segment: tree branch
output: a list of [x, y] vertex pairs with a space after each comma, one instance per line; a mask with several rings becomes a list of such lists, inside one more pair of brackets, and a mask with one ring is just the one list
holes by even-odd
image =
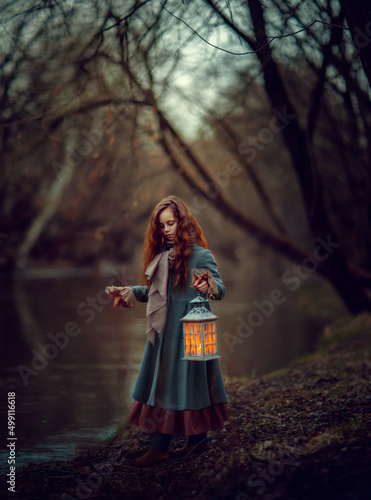
[[233, 146], [233, 153], [239, 160], [243, 162], [247, 174], [255, 188], [259, 196], [268, 215], [279, 232], [286, 235], [286, 230], [274, 211], [272, 202], [262, 183], [259, 178], [259, 177], [255, 171], [255, 167], [250, 163], [246, 157], [239, 152], [239, 145], [241, 144], [241, 140], [231, 126], [224, 120], [219, 120], [218, 123], [223, 129], [226, 134], [229, 138]]
[[275, 235], [260, 226], [230, 204], [230, 202], [219, 191], [217, 195], [211, 197], [208, 191], [209, 185], [202, 185], [192, 178], [187, 169], [176, 157], [166, 137], [166, 131], [171, 134], [180, 148], [192, 161], [193, 165], [197, 164], [197, 169], [203, 178], [214, 184], [212, 177], [206, 171], [198, 160], [184, 143], [174, 129], [169, 129], [167, 120], [164, 117], [163, 113], [158, 111], [161, 134], [159, 140], [175, 171], [182, 177], [192, 190], [197, 192], [209, 201], [235, 224], [242, 228], [264, 245], [267, 245], [287, 257], [297, 262], [301, 262], [309, 255], [305, 252], [297, 247], [284, 236]]
[[[342, 39], [342, 33], [337, 29], [332, 29], [329, 42], [322, 48], [323, 56], [323, 60], [322, 65], [318, 73], [318, 82], [311, 94], [307, 124], [307, 136], [311, 143], [315, 129], [316, 122], [319, 114], [320, 106], [320, 102], [323, 94], [325, 81], [326, 81], [326, 72], [328, 67], [331, 62], [332, 48], [335, 44], [339, 44]], [[343, 22], [343, 16], [339, 15], [339, 22]]]
[[[198, 37], [208, 45], [216, 49], [235, 56], [241, 56], [250, 55], [255, 53], [261, 50], [266, 46], [272, 43], [274, 40], [292, 36], [307, 30], [317, 23], [327, 25], [344, 29], [349, 29], [343, 26], [325, 22], [317, 19], [314, 20], [308, 25], [299, 30], [285, 34], [273, 36], [269, 37], [264, 46], [255, 49], [255, 50], [243, 52], [234, 52], [211, 43], [193, 28], [185, 21], [170, 11], [163, 5], [163, 9], [170, 15], [176, 19], [181, 22], [188, 28]], [[233, 19], [229, 20], [223, 13], [213, 2], [206, 0], [206, 1], [223, 19], [225, 23], [231, 26], [234, 26], [234, 31], [240, 35], [241, 32], [237, 29]], [[251, 46], [250, 40], [249, 45]]]

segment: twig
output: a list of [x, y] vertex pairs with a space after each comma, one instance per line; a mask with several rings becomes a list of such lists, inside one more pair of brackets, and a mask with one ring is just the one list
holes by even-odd
[[325, 22], [316, 19], [309, 24], [305, 27], [297, 31], [286, 34], [269, 37], [270, 39], [267, 43], [255, 50], [239, 53], [231, 51], [215, 45], [210, 42], [202, 36], [195, 30], [185, 21], [168, 10], [163, 4], [163, 8], [166, 12], [176, 19], [180, 21], [184, 24], [196, 35], [207, 44], [212, 47], [218, 50], [237, 56], [241, 56], [248, 55], [256, 53], [264, 48], [270, 44], [276, 39], [278, 39], [291, 36], [307, 30], [311, 28], [314, 24], [318, 23], [327, 25], [332, 27], [336, 27], [340, 28], [344, 30], [348, 30], [350, 29], [343, 26]]

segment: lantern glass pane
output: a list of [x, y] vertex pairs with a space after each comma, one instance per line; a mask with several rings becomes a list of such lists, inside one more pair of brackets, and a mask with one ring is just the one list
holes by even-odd
[[212, 343], [216, 344], [215, 343], [215, 333], [213, 333], [212, 336]]
[[189, 345], [186, 346], [186, 351], [187, 355], [190, 355], [191, 353], [191, 349]]
[[196, 332], [199, 333], [200, 333], [200, 324], [197, 323], [196, 326]]
[[197, 335], [196, 338], [197, 345], [201, 344], [201, 335]]

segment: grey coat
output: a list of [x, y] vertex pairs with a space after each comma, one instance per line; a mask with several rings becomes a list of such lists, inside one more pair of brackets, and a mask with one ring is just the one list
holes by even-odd
[[[184, 354], [182, 324], [179, 320], [191, 310], [190, 301], [197, 296], [197, 291], [191, 285], [191, 270], [195, 268], [206, 268], [210, 270], [216, 282], [218, 289], [218, 294], [214, 294], [215, 300], [221, 300], [225, 293], [225, 287], [219, 274], [215, 260], [211, 252], [197, 244], [191, 247], [192, 252], [188, 265], [188, 282], [186, 291], [182, 293], [174, 289], [174, 276], [170, 269], [169, 276], [167, 298], [167, 310], [165, 326], [159, 337], [157, 332], [154, 345], [147, 341], [135, 388], [132, 396], [135, 400], [147, 405], [160, 407], [166, 410], [197, 410], [206, 408], [215, 403], [227, 403], [227, 398], [223, 383], [219, 359], [204, 361], [190, 361], [181, 359]], [[132, 286], [137, 301], [148, 302], [148, 286]], [[206, 306], [210, 309], [209, 302]]]

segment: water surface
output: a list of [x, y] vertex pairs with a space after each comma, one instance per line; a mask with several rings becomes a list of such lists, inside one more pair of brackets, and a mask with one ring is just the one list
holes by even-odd
[[[102, 443], [126, 417], [132, 402], [131, 395], [140, 364], [146, 340], [145, 304], [138, 304], [132, 309], [114, 309], [103, 291], [108, 282], [108, 277], [82, 277], [3, 280], [0, 295], [1, 319], [1, 381], [2, 393], [1, 418], [6, 422], [6, 395], [8, 391], [16, 391], [17, 467], [30, 463], [70, 458], [83, 449]], [[264, 275], [254, 279], [224, 279], [227, 289], [225, 300], [212, 302], [212, 311], [219, 316], [218, 327], [218, 343], [223, 373], [229, 376], [244, 375], [255, 377], [281, 367], [296, 356], [313, 348], [324, 321], [306, 317], [297, 305], [299, 294], [285, 289], [280, 281], [264, 280]], [[229, 348], [224, 339], [236, 334], [255, 308], [254, 300], [260, 304], [267, 299], [275, 287], [281, 287], [286, 298], [248, 337]], [[51, 345], [47, 351], [49, 359], [44, 362], [34, 359], [36, 353], [42, 353], [47, 344]], [[7, 451], [1, 454], [3, 468], [6, 467]], [[58, 338], [60, 347], [54, 346]], [[66, 335], [66, 329], [73, 335]]]

